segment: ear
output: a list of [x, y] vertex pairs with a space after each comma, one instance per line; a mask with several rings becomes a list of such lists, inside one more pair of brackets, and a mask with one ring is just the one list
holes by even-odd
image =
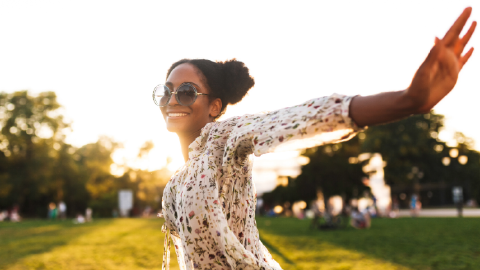
[[209, 116], [214, 118], [218, 116], [220, 114], [222, 106], [222, 102], [220, 98], [217, 98], [211, 102], [209, 107]]

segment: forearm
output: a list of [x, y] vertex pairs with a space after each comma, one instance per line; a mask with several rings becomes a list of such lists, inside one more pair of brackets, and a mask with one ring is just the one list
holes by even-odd
[[418, 104], [415, 104], [412, 99], [405, 94], [406, 91], [402, 90], [403, 91], [396, 91], [380, 93], [375, 95], [367, 96], [357, 96], [352, 99], [349, 110], [349, 115], [356, 124], [361, 127], [387, 123], [399, 120], [414, 114], [418, 113]]

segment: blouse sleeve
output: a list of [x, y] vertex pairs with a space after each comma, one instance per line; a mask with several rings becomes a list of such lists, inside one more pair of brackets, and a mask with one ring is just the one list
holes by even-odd
[[236, 125], [230, 133], [225, 150], [223, 165], [243, 164], [247, 156], [252, 153], [257, 157], [263, 154], [278, 151], [303, 149], [330, 143], [335, 143], [350, 139], [363, 128], [358, 127], [349, 116], [349, 106], [353, 96], [334, 94], [333, 95], [310, 100], [299, 105], [261, 114], [246, 115], [236, 118]]

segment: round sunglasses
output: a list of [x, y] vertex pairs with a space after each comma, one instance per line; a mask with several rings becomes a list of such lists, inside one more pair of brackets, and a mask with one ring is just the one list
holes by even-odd
[[167, 106], [171, 98], [174, 94], [178, 103], [183, 106], [189, 106], [193, 104], [196, 100], [198, 96], [202, 95], [206, 96], [210, 94], [198, 93], [196, 88], [190, 83], [184, 83], [179, 86], [175, 92], [172, 92], [166, 85], [160, 84], [155, 87], [152, 95], [154, 103], [158, 106], [163, 107]]

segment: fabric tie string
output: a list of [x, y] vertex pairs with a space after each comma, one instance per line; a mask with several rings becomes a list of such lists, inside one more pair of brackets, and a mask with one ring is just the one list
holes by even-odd
[[170, 235], [170, 230], [166, 228], [166, 226], [164, 223], [162, 227], [162, 232], [165, 233], [164, 240], [163, 263], [162, 261], [162, 270], [169, 270], [170, 262], [170, 240], [171, 242]]

